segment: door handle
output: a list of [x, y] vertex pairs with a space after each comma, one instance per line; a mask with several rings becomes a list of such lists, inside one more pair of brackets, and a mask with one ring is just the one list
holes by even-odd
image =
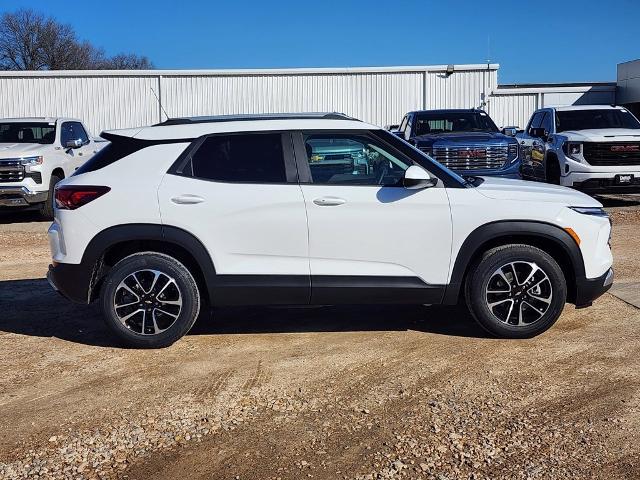
[[534, 141], [533, 144], [533, 146], [540, 146], [540, 142], [538, 141]]
[[184, 194], [179, 196], [171, 198], [171, 201], [176, 204], [182, 205], [186, 205], [197, 204], [204, 202], [204, 198], [197, 195], [189, 194]]
[[520, 144], [523, 145], [525, 145], [526, 142], [523, 140], [521, 140]]
[[313, 203], [319, 206], [337, 206], [342, 205], [346, 203], [346, 200], [342, 198], [336, 197], [320, 197], [313, 200]]

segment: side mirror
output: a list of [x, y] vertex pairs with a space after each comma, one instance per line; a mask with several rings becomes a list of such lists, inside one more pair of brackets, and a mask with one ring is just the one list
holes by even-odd
[[67, 141], [65, 147], [68, 148], [73, 149], [78, 148], [82, 146], [82, 140], [78, 139], [73, 140]]
[[403, 184], [404, 188], [414, 190], [428, 188], [437, 185], [437, 179], [430, 176], [428, 172], [421, 167], [416, 165], [411, 165], [405, 172], [403, 179]]
[[518, 127], [512, 126], [508, 126], [510, 127], [505, 127], [502, 129], [502, 133], [505, 135], [509, 136], [514, 137], [517, 135], [518, 131]]
[[540, 138], [544, 140], [546, 140], [548, 133], [544, 128], [539, 127], [537, 128], [532, 128], [530, 131], [530, 135], [533, 137]]

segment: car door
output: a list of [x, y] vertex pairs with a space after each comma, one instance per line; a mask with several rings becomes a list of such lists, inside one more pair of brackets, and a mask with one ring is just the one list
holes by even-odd
[[545, 111], [536, 111], [533, 115], [525, 131], [519, 139], [521, 155], [522, 155], [522, 176], [530, 178], [535, 178], [536, 176], [535, 161], [532, 155], [533, 146], [534, 142], [539, 142], [539, 139], [532, 136], [532, 129], [540, 127]]
[[446, 189], [441, 185], [420, 190], [408, 190], [401, 185], [404, 172], [413, 162], [381, 137], [366, 131], [337, 132], [305, 131], [294, 135], [296, 156], [309, 226], [309, 255], [313, 303], [402, 302], [435, 303], [439, 301], [448, 275], [452, 233], [449, 203]]
[[[62, 123], [61, 130], [61, 145], [66, 153], [65, 157], [67, 164], [67, 175], [71, 174], [90, 158], [93, 154], [94, 147], [87, 133], [81, 123], [73, 121], [67, 121]], [[70, 142], [75, 142], [79, 142], [79, 146], [72, 148], [69, 147]]]
[[160, 211], [163, 224], [184, 229], [200, 240], [211, 256], [216, 272], [216, 281], [219, 287], [230, 287], [223, 291], [238, 298], [217, 298], [217, 303], [233, 304], [238, 303], [308, 303], [310, 291], [307, 218], [301, 189], [298, 183], [290, 134], [279, 132], [251, 132], [209, 135], [198, 140], [174, 169], [164, 176], [158, 191]]

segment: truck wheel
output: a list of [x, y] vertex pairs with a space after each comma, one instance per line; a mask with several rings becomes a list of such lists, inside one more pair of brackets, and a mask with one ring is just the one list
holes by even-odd
[[486, 330], [493, 335], [506, 338], [529, 338], [541, 333], [551, 327], [559, 317], [566, 303], [567, 289], [565, 277], [558, 263], [547, 253], [533, 246], [518, 244], [513, 244], [495, 248], [486, 252], [467, 277], [465, 289], [467, 305], [477, 322]]
[[187, 268], [173, 257], [155, 252], [141, 252], [129, 256], [118, 262], [110, 271], [101, 289], [100, 305], [106, 324], [125, 345], [138, 348], [160, 348], [169, 346], [186, 334], [194, 324], [199, 314], [201, 306], [201, 296], [196, 282]]
[[560, 166], [558, 160], [554, 158], [547, 159], [546, 177], [547, 183], [558, 185], [560, 184], [560, 175], [561, 177]]
[[41, 216], [48, 220], [52, 220], [54, 216], [55, 188], [56, 184], [62, 180], [60, 177], [54, 174], [55, 175], [51, 175], [47, 199], [41, 204], [39, 208]]

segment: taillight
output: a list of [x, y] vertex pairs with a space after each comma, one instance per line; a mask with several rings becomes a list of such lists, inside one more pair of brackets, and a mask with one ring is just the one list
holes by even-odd
[[96, 199], [110, 191], [110, 187], [101, 186], [62, 185], [56, 188], [55, 193], [55, 200], [57, 209], [70, 210], [74, 210]]

